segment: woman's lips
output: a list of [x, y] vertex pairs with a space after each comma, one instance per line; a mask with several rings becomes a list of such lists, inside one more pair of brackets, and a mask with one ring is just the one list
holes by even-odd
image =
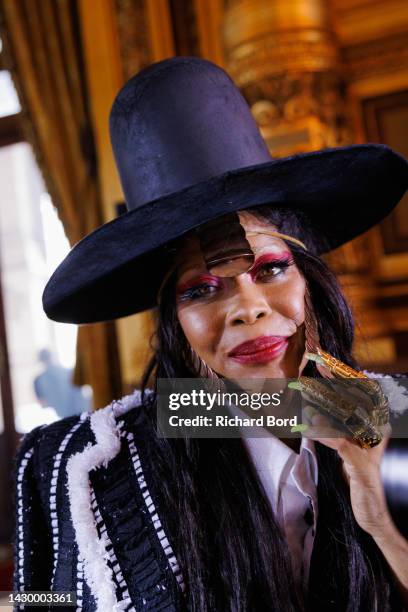
[[241, 363], [265, 363], [274, 359], [285, 350], [288, 344], [288, 338], [280, 336], [262, 336], [250, 341], [245, 342], [235, 347], [228, 355], [231, 358]]

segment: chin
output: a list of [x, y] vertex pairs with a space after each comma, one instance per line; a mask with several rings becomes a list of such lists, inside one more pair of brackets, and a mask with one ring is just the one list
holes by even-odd
[[267, 363], [268, 364], [243, 365], [227, 374], [226, 375], [227, 378], [245, 379], [262, 378], [279, 379], [290, 378], [298, 378], [299, 365], [295, 365]]

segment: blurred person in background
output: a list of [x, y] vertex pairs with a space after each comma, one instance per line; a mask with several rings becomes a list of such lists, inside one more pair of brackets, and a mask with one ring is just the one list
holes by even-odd
[[36, 396], [43, 407], [50, 407], [54, 409], [59, 417], [62, 418], [81, 414], [84, 410], [88, 410], [90, 406], [89, 398], [85, 396], [82, 388], [74, 385], [72, 381], [73, 371], [59, 364], [49, 349], [43, 348], [39, 353], [38, 357], [44, 368], [43, 372], [36, 377], [33, 384]]

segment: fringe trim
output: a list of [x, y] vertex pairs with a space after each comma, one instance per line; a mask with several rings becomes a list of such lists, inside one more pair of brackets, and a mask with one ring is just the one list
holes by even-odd
[[116, 588], [119, 588], [121, 595], [121, 600], [123, 603], [123, 609], [127, 612], [137, 612], [133, 606], [125, 579], [119, 564], [111, 541], [107, 532], [107, 529], [99, 510], [98, 504], [94, 490], [92, 488], [91, 493], [91, 506], [95, 519], [99, 537], [104, 543], [105, 549], [109, 555], [110, 565], [114, 574]]
[[[114, 400], [111, 405], [115, 417], [119, 417], [134, 408], [141, 405], [141, 390], [135, 390], [132, 394], [125, 396], [118, 400]], [[149, 389], [146, 390], [146, 395], [150, 395], [153, 391]]]
[[97, 411], [90, 418], [90, 425], [95, 435], [96, 444], [89, 443], [83, 451], [70, 457], [67, 463], [68, 489], [72, 521], [75, 532], [80, 556], [83, 561], [83, 568], [85, 577], [96, 603], [96, 612], [109, 612], [121, 610], [123, 602], [117, 602], [114, 582], [112, 576], [112, 571], [106, 563], [109, 558], [104, 541], [99, 540], [95, 519], [91, 506], [91, 491], [89, 479], [89, 471], [105, 465], [119, 453], [121, 445], [112, 405]]
[[50, 490], [50, 512], [52, 533], [53, 551], [53, 566], [51, 582], [51, 590], [53, 590], [55, 576], [59, 555], [59, 525], [57, 507], [57, 486], [60, 473], [60, 466], [63, 454], [72, 436], [83, 423], [88, 416], [89, 416], [87, 412], [81, 414], [79, 419], [71, 428], [61, 442], [54, 460]]
[[25, 588], [24, 579], [24, 562], [25, 558], [24, 543], [24, 515], [23, 492], [23, 485], [26, 468], [33, 455], [34, 449], [33, 447], [25, 453], [19, 466], [17, 476], [17, 514], [18, 558], [17, 565], [18, 587], [20, 592], [24, 592]]
[[[111, 556], [107, 548], [109, 544], [107, 537], [99, 538], [97, 522], [94, 512], [95, 506], [89, 479], [89, 472], [101, 466], [105, 467], [119, 453], [121, 446], [121, 423], [116, 423], [116, 418], [141, 405], [141, 392], [137, 390], [132, 394], [114, 401], [108, 406], [93, 413], [90, 417], [90, 425], [96, 439], [96, 444], [88, 443], [84, 450], [71, 456], [67, 463], [67, 486], [72, 520], [79, 552], [78, 563], [78, 570], [82, 571], [96, 603], [96, 612], [117, 612], [129, 607], [128, 591], [124, 592], [125, 600], [117, 601], [113, 570], [110, 566]], [[175, 558], [170, 561], [173, 572], [178, 573], [178, 564], [174, 567]], [[176, 575], [177, 580], [183, 589], [182, 577]], [[165, 545], [167, 558], [171, 557], [169, 549]], [[163, 546], [167, 542], [159, 537]], [[147, 389], [147, 393], [153, 392]]]
[[78, 556], [77, 565], [77, 577], [76, 594], [77, 598], [76, 603], [76, 612], [81, 612], [83, 609], [83, 584], [84, 580], [83, 579], [84, 575], [83, 566], [83, 560]]
[[390, 375], [363, 370], [364, 374], [373, 379], [379, 379], [378, 381], [389, 402], [389, 407], [391, 412], [396, 415], [402, 415], [408, 408], [408, 390], [401, 384], [396, 381], [394, 377]]
[[145, 504], [159, 540], [167, 559], [170, 568], [173, 573], [180, 588], [183, 593], [185, 592], [185, 582], [179, 564], [159, 518], [155, 505], [151, 497], [145, 478], [138, 451], [135, 443], [133, 434], [124, 432], [126, 436], [135, 473]]

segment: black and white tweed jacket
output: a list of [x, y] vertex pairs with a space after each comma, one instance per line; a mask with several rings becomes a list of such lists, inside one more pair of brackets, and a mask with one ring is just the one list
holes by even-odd
[[[69, 591], [77, 594], [77, 611], [110, 612], [114, 610], [183, 612], [187, 609], [183, 576], [173, 548], [177, 534], [172, 532], [160, 505], [160, 483], [155, 473], [151, 439], [156, 434], [150, 418], [141, 404], [140, 392], [136, 392], [98, 411], [64, 419], [51, 425], [36, 428], [24, 437], [16, 458], [16, 523], [14, 591]], [[388, 397], [394, 396], [393, 404], [406, 409], [406, 389], [389, 380]], [[312, 563], [315, 572], [320, 572], [318, 563]]]
[[103, 409], [37, 428], [25, 436], [18, 453], [16, 467], [16, 526], [14, 590], [19, 591], [75, 591], [77, 596], [77, 610], [107, 612], [116, 610], [139, 611], [178, 611], [184, 609], [184, 582], [158, 502], [157, 486], [149, 459], [149, 431], [152, 427], [140, 403], [140, 392], [135, 393]]

